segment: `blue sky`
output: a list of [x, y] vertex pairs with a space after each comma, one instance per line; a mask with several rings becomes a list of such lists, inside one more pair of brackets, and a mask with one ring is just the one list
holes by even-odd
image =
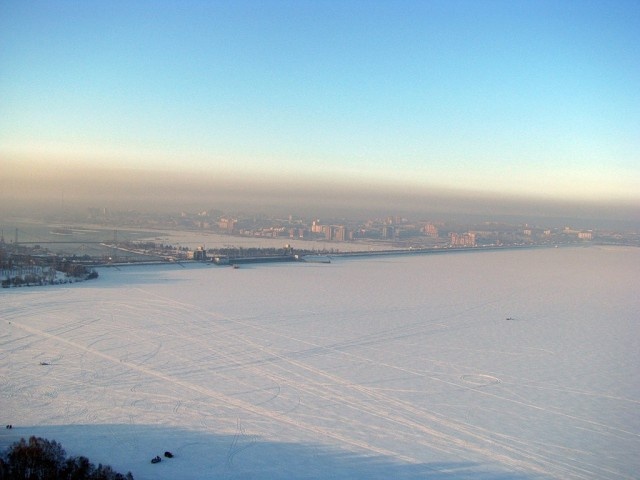
[[79, 165], [161, 171], [197, 171], [216, 179], [223, 175], [236, 178], [337, 181], [358, 187], [385, 184], [401, 188], [436, 189], [528, 195], [549, 199], [640, 202], [640, 3], [636, 1], [192, 1], [4, 1], [0, 5], [0, 159], [7, 173], [19, 166], [44, 164], [62, 170]]

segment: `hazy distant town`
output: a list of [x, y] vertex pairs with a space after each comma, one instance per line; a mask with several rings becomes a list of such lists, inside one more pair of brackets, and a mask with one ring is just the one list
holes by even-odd
[[[4, 287], [74, 282], [98, 277], [92, 267], [100, 265], [153, 262], [209, 261], [220, 264], [232, 264], [255, 261], [293, 261], [316, 255], [352, 255], [366, 253], [424, 253], [455, 249], [474, 249], [558, 246], [584, 244], [640, 246], [640, 233], [632, 230], [580, 229], [567, 225], [559, 227], [537, 224], [501, 222], [488, 220], [471, 223], [437, 220], [415, 220], [401, 215], [359, 220], [340, 218], [303, 218], [290, 215], [284, 218], [248, 213], [231, 215], [220, 210], [207, 210], [174, 214], [119, 211], [92, 207], [81, 213], [53, 216], [43, 219], [24, 219], [9, 221], [0, 226], [0, 278]], [[208, 246], [204, 243], [188, 247], [184, 242], [161, 240], [164, 232], [191, 234], [202, 233], [224, 238], [224, 245]], [[245, 239], [255, 239], [248, 246]]]

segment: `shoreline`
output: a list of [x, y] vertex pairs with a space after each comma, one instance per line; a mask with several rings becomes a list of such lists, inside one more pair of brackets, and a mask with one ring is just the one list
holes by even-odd
[[204, 260], [154, 261], [125, 262], [93, 265], [97, 268], [103, 268], [150, 265], [178, 265], [183, 267], [187, 265], [200, 265], [229, 266], [235, 264], [287, 263], [330, 263], [313, 260], [304, 260], [306, 256], [312, 257], [320, 256], [329, 258], [353, 259], [373, 257], [429, 255], [437, 255], [451, 253], [463, 253], [497, 251], [524, 250], [562, 248], [586, 248], [594, 245], [509, 245], [507, 246], [467, 247], [433, 248], [429, 249], [403, 249], [372, 251], [362, 251], [327, 253], [317, 253], [302, 255], [280, 255], [264, 256], [228, 257], [225, 262], [216, 262], [215, 258]]

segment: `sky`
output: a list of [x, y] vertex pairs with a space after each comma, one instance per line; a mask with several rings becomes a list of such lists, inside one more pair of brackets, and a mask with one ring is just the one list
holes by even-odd
[[[367, 202], [365, 192], [380, 191], [430, 195], [437, 192], [462, 198], [505, 197], [551, 203], [624, 205], [640, 213], [640, 4], [636, 1], [376, 1], [192, 1], [7, 1], [0, 3], [0, 174], [4, 179], [4, 204], [21, 196], [50, 197], [63, 189], [69, 199], [77, 189], [125, 199], [129, 193], [154, 195], [162, 182], [145, 183], [147, 178], [176, 178], [182, 192], [226, 190], [258, 198], [266, 192], [290, 188], [342, 193]], [[63, 187], [72, 175], [83, 177], [90, 187]]]

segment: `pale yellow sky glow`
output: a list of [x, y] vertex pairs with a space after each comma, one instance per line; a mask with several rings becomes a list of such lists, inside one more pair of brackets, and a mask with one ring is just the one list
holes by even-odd
[[139, 171], [142, 177], [162, 172], [173, 174], [183, 183], [185, 178], [210, 179], [212, 189], [221, 183], [240, 189], [262, 182], [285, 183], [289, 181], [298, 185], [329, 184], [351, 189], [355, 192], [361, 189], [378, 188], [416, 191], [422, 189], [460, 193], [537, 197], [548, 200], [562, 200], [595, 202], [604, 201], [640, 202], [640, 173], [635, 169], [603, 165], [587, 168], [558, 163], [553, 169], [542, 170], [525, 165], [514, 167], [503, 164], [487, 164], [483, 170], [469, 168], [464, 162], [448, 163], [431, 168], [416, 168], [410, 165], [400, 165], [395, 170], [373, 164], [362, 167], [316, 161], [301, 167], [295, 159], [272, 158], [267, 162], [260, 158], [213, 158], [203, 153], [175, 153], [94, 147], [90, 145], [64, 145], [51, 143], [28, 148], [0, 146], [0, 164], [9, 187], [17, 178], [36, 173], [40, 180], [39, 189], [58, 185], [70, 175], [77, 179], [80, 171], [90, 177], [97, 171], [114, 173], [123, 169]]
[[[624, 182], [614, 179], [623, 191], [618, 195], [611, 195], [606, 188], [598, 189], [599, 181], [608, 181], [604, 175], [598, 176], [557, 171], [555, 176], [538, 179], [538, 183], [521, 172], [522, 176], [510, 174], [512, 188], [495, 189], [506, 184], [468, 172], [449, 173], [450, 177], [403, 171], [384, 175], [377, 171], [343, 170], [319, 167], [306, 173], [294, 168], [281, 168], [279, 176], [272, 171], [257, 170], [255, 175], [248, 175], [231, 167], [199, 169], [168, 162], [165, 169], [142, 168], [143, 163], [133, 163], [130, 168], [104, 158], [90, 162], [67, 158], [53, 162], [38, 160], [2, 161], [3, 187], [0, 197], [4, 208], [32, 204], [41, 208], [59, 208], [63, 202], [67, 208], [85, 209], [90, 206], [117, 209], [156, 210], [203, 210], [214, 208], [265, 210], [311, 215], [330, 212], [357, 211], [386, 215], [401, 212], [411, 212], [425, 216], [436, 213], [505, 214], [523, 215], [536, 214], [567, 216], [592, 210], [592, 215], [640, 220], [636, 191], [633, 187], [632, 175]], [[575, 185], [560, 195], [556, 193], [563, 185]], [[459, 188], [464, 182], [468, 182], [469, 188]]]

